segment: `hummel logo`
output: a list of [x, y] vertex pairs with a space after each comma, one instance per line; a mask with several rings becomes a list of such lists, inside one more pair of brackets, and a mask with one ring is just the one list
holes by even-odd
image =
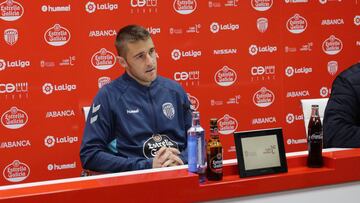
[[[93, 103], [92, 110], [92, 114], [96, 113], [100, 108], [101, 106], [101, 104], [98, 104], [96, 107]], [[91, 117], [90, 122], [91, 124], [95, 122], [96, 120], [97, 122], [98, 115], [95, 115]]]
[[128, 108], [127, 113], [128, 114], [132, 114], [139, 113], [139, 109], [138, 108], [134, 110], [129, 110]]
[[100, 108], [101, 104], [100, 104], [96, 106], [93, 104], [92, 113], [96, 113]]

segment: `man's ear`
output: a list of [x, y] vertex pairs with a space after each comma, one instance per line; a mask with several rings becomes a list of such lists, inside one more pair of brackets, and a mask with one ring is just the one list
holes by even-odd
[[118, 56], [116, 57], [118, 61], [122, 67], [126, 68], [128, 65], [125, 59], [126, 58], [120, 57], [122, 56]]

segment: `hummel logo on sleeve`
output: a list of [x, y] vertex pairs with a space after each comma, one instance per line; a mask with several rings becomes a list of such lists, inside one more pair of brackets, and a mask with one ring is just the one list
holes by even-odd
[[100, 108], [101, 104], [100, 104], [96, 106], [93, 104], [92, 113], [96, 113]]
[[[98, 104], [96, 107], [93, 103], [92, 110], [92, 114], [94, 114], [100, 109], [101, 105], [102, 104]], [[96, 114], [97, 115], [92, 115], [91, 120], [90, 118], [90, 122], [91, 124], [97, 121], [98, 115]]]

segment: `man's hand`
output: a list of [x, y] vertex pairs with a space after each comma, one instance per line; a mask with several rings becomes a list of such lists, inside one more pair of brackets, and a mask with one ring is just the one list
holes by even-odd
[[152, 163], [153, 168], [167, 167], [170, 166], [182, 165], [184, 164], [183, 162], [179, 157], [180, 152], [177, 149], [173, 148], [162, 147], [157, 151], [156, 155], [153, 160], [153, 165]]

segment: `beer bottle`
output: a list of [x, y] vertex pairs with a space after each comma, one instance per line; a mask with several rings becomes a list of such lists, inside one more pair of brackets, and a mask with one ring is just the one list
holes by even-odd
[[204, 129], [200, 126], [200, 116], [198, 111], [194, 111], [192, 114], [192, 125], [189, 129], [187, 133], [188, 149], [188, 169], [190, 172], [197, 173], [199, 176], [199, 182], [201, 183], [206, 181], [206, 149]]
[[310, 120], [308, 126], [308, 135], [307, 139], [308, 143], [308, 156], [307, 163], [308, 167], [322, 167], [323, 165], [322, 151], [323, 145], [323, 131], [321, 122], [319, 114], [319, 106], [317, 105], [312, 105], [311, 111], [311, 115]]
[[217, 124], [217, 119], [213, 117], [210, 121], [210, 139], [207, 145], [207, 176], [208, 180], [222, 180], [223, 174], [223, 153], [222, 144], [220, 143]]

